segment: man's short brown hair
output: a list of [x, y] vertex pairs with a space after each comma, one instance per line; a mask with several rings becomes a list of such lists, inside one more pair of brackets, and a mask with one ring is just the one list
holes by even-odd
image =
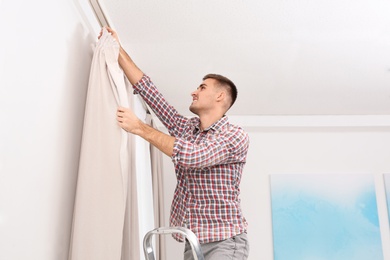
[[208, 74], [202, 78], [204, 79], [202, 80], [211, 79], [209, 78], [214, 79], [222, 86], [227, 88], [228, 92], [230, 95], [232, 100], [230, 105], [229, 108], [233, 105], [237, 98], [238, 91], [234, 83], [229, 79], [221, 75], [217, 74]]

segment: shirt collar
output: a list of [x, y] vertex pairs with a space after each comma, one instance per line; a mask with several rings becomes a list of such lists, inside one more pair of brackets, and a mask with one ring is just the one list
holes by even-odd
[[[207, 128], [202, 131], [207, 131], [212, 130], [216, 131], [220, 129], [225, 125], [228, 123], [228, 118], [225, 114], [224, 116]], [[198, 124], [196, 125], [195, 126], [195, 131], [198, 132], [200, 131], [200, 120], [198, 120]]]

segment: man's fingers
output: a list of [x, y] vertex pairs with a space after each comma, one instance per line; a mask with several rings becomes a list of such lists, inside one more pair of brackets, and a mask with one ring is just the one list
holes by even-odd
[[98, 36], [98, 39], [100, 39], [103, 33], [103, 29], [106, 29], [110, 34], [114, 36], [114, 34], [116, 34], [114, 30], [109, 27], [105, 26], [104, 28], [103, 26]]
[[125, 108], [123, 107], [118, 107], [117, 110], [117, 116], [119, 116], [123, 117], [125, 112]]

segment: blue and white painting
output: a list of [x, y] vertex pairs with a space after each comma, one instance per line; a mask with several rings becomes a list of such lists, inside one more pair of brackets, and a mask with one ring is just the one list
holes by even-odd
[[383, 256], [376, 199], [374, 177], [371, 175], [355, 174], [324, 175], [302, 174], [278, 174], [270, 176], [274, 256], [274, 260], [382, 260]]

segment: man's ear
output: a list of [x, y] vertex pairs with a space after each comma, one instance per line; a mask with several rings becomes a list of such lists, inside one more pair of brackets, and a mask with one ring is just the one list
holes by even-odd
[[225, 91], [219, 91], [217, 94], [217, 100], [218, 102], [222, 101], [226, 98], [226, 94]]

